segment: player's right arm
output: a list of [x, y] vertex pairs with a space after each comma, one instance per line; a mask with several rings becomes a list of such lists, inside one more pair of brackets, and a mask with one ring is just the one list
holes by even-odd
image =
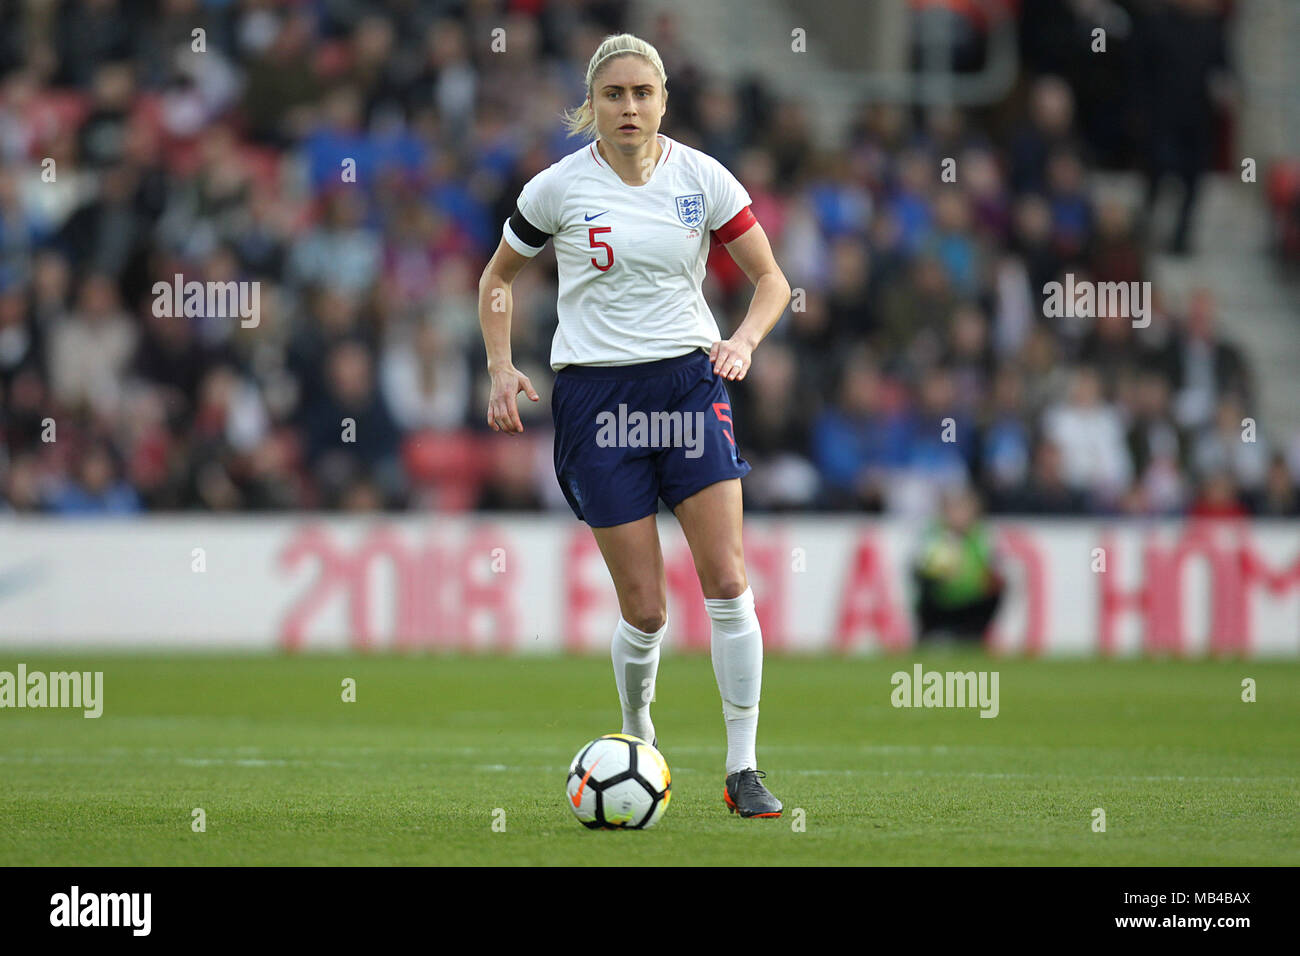
[[479, 284], [478, 312], [487, 355], [487, 367], [492, 382], [486, 420], [493, 430], [514, 434], [521, 433], [523, 429], [517, 406], [517, 394], [523, 390], [533, 402], [540, 399], [528, 378], [513, 366], [510, 339], [512, 302], [511, 287], [515, 278], [531, 258], [516, 252], [504, 238], [482, 273]]

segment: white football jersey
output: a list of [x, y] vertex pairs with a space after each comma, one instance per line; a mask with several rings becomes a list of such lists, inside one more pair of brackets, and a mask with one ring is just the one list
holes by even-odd
[[503, 227], [503, 239], [522, 256], [536, 256], [550, 237], [554, 241], [558, 275], [558, 324], [550, 355], [553, 370], [568, 364], [621, 365], [648, 362], [685, 354], [695, 347], [710, 348], [722, 335], [701, 291], [712, 234], [729, 243], [754, 223], [747, 191], [721, 163], [702, 152], [659, 133], [662, 153], [646, 184], [628, 186], [598, 153], [594, 141], [534, 176], [521, 190], [515, 212]]

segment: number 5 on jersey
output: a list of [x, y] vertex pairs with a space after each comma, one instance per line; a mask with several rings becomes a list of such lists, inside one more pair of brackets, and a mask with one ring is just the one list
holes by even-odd
[[600, 264], [594, 255], [591, 259], [592, 264], [600, 271], [606, 271], [612, 266], [614, 258], [612, 249], [608, 243], [595, 239], [598, 234], [612, 231], [612, 227], [603, 226], [601, 227], [589, 227], [589, 244], [592, 249], [603, 249], [607, 257], [605, 264]]

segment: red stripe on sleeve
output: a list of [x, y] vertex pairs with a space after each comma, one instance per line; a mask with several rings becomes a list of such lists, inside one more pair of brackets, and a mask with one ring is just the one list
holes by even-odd
[[718, 242], [724, 244], [728, 243], [739, 237], [757, 222], [749, 206], [746, 206], [721, 227], [711, 233]]

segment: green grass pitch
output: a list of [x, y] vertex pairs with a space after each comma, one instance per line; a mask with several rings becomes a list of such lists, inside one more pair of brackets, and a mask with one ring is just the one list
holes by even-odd
[[[721, 799], [724, 733], [710, 662], [706, 656], [665, 656], [653, 713], [663, 752], [673, 772], [673, 799], [659, 827], [646, 832], [594, 832], [579, 826], [564, 803], [565, 770], [580, 744], [619, 727], [613, 677], [608, 659], [403, 656], [41, 656], [0, 652], [0, 670], [103, 670], [105, 713], [97, 720], [62, 710], [0, 710], [0, 865], [874, 864], [1300, 865], [1300, 663], [1240, 661], [1053, 661], [930, 653], [874, 658], [767, 658], [758, 753], [770, 786], [788, 808], [780, 820], [744, 821], [726, 812]], [[918, 661], [935, 670], [998, 670], [1001, 713], [990, 720], [971, 710], [891, 707], [891, 674]], [[1257, 702], [1240, 700], [1245, 677], [1257, 681]], [[342, 681], [356, 679], [357, 702], [342, 702]], [[1093, 832], [1093, 808], [1105, 809], [1106, 832]], [[206, 813], [206, 833], [191, 830], [193, 809]]]

